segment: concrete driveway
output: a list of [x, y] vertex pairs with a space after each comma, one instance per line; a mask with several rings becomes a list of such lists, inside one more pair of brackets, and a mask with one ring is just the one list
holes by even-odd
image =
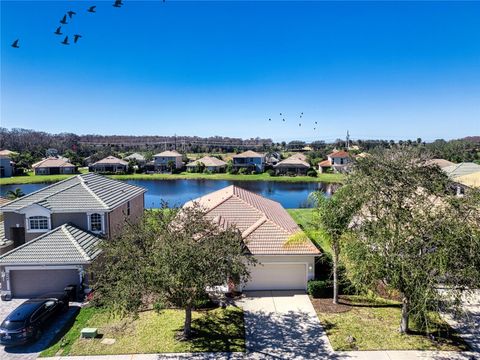
[[[76, 304], [72, 306], [72, 303], [68, 312], [60, 315], [53, 322], [43, 330], [43, 335], [39, 340], [29, 345], [7, 348], [0, 345], [0, 360], [33, 360], [37, 359], [39, 353], [48, 347], [52, 341], [64, 328], [66, 326], [70, 323], [78, 312], [79, 308]], [[13, 299], [10, 301], [0, 301], [0, 324], [5, 317], [19, 305], [27, 299]]]
[[332, 348], [309, 299], [307, 294], [288, 291], [258, 291], [246, 293], [246, 297], [236, 303], [244, 309], [246, 333], [246, 345], [249, 358], [274, 359], [308, 359], [335, 358]]

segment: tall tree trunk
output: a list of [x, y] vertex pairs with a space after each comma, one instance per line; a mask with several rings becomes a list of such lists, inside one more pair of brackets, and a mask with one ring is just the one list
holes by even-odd
[[192, 313], [192, 309], [191, 305], [187, 305], [186, 309], [184, 310], [186, 311], [185, 315], [184, 332], [184, 336], [186, 339], [190, 338], [191, 334], [191, 329]]
[[332, 248], [333, 248], [333, 303], [338, 305], [338, 267], [339, 249], [337, 241], [334, 241]]
[[405, 334], [407, 334], [409, 330], [409, 316], [408, 312], [409, 308], [409, 304], [408, 299], [404, 296], [402, 299], [402, 309], [401, 316], [400, 333]]

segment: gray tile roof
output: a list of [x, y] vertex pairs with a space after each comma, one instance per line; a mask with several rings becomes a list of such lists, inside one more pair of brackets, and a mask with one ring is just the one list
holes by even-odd
[[18, 211], [32, 204], [38, 204], [48, 209], [53, 212], [81, 212], [89, 210], [96, 211], [109, 211], [142, 193], [146, 192], [146, 189], [123, 182], [92, 173], [78, 175], [54, 184], [33, 193], [24, 196], [3, 206], [0, 207], [0, 211]]
[[442, 168], [442, 169], [450, 178], [454, 179], [457, 177], [472, 174], [480, 171], [480, 165], [477, 164], [472, 162], [465, 162], [457, 164], [456, 164]]
[[71, 224], [64, 224], [34, 239], [8, 252], [0, 257], [0, 265], [6, 265], [10, 264], [15, 265], [54, 264], [88, 264], [98, 256], [101, 251], [98, 246], [101, 239], [92, 234], [79, 229]]

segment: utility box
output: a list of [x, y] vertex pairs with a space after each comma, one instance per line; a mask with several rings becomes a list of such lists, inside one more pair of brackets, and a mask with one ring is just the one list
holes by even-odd
[[81, 338], [96, 338], [98, 334], [98, 329], [96, 328], [83, 328], [81, 331]]

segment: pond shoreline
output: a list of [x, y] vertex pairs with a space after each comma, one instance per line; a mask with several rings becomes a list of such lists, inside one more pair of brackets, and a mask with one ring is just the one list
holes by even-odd
[[[111, 178], [121, 180], [206, 180], [241, 181], [279, 182], [292, 183], [320, 182], [325, 183], [342, 183], [344, 179], [343, 174], [320, 174], [316, 177], [302, 176], [296, 176], [292, 177], [286, 176], [271, 176], [266, 173], [255, 175], [212, 174], [182, 173], [180, 174], [139, 174], [117, 175], [106, 175]], [[54, 183], [68, 178], [74, 175], [27, 175], [0, 179], [0, 186], [5, 185], [17, 185], [43, 183]]]

